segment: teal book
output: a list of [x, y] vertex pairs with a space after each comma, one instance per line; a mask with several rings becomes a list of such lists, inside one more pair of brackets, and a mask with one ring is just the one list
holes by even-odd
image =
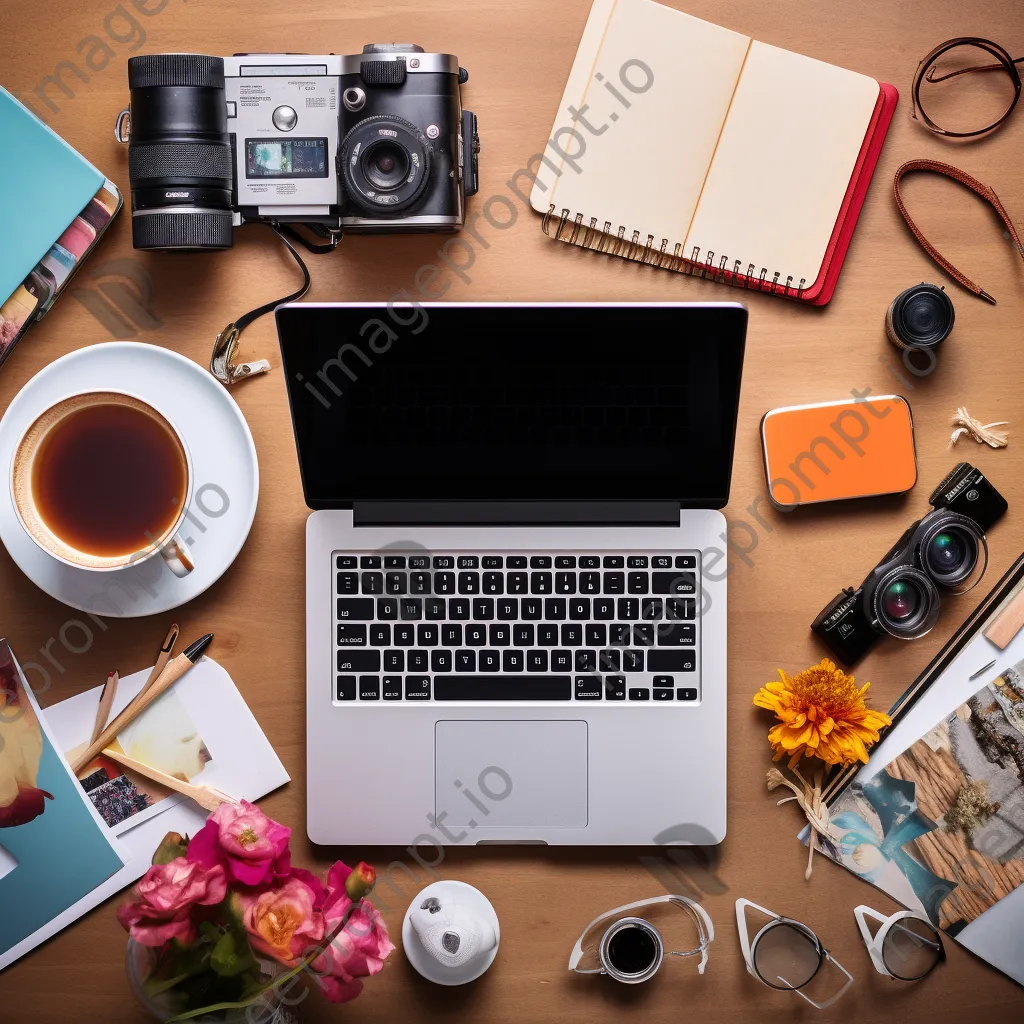
[[11, 296], [104, 184], [105, 176], [9, 93], [0, 86], [0, 137], [3, 141], [4, 158], [0, 163], [0, 302]]
[[8, 961], [8, 951], [68, 909], [122, 868], [124, 862], [108, 830], [59, 751], [6, 641], [0, 639], [0, 970]]

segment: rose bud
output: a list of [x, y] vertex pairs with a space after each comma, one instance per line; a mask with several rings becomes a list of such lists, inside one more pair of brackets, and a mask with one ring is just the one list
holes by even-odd
[[360, 862], [351, 872], [345, 882], [346, 893], [353, 902], [357, 902], [372, 891], [376, 882], [376, 873], [373, 867], [364, 862]]

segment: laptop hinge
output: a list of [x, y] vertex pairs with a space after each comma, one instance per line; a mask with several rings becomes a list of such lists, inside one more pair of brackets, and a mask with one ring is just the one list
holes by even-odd
[[645, 526], [657, 525], [678, 526], [680, 506], [678, 501], [631, 502], [626, 501], [588, 502], [584, 501], [353, 501], [353, 521], [355, 526], [402, 526], [425, 525], [464, 526], [600, 526], [604, 525]]

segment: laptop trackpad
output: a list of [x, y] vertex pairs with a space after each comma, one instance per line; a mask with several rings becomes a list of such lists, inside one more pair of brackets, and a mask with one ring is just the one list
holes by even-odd
[[435, 730], [435, 813], [448, 829], [472, 829], [479, 826], [517, 828], [584, 828], [588, 822], [588, 734], [586, 721], [438, 721]]

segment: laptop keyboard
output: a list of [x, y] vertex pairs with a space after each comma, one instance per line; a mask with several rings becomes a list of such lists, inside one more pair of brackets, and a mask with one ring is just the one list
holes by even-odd
[[616, 702], [639, 705], [651, 702], [693, 707], [700, 699], [699, 553], [466, 553], [433, 554], [390, 551], [375, 554], [335, 553], [336, 605], [336, 675], [333, 685], [334, 703], [505, 702]]

